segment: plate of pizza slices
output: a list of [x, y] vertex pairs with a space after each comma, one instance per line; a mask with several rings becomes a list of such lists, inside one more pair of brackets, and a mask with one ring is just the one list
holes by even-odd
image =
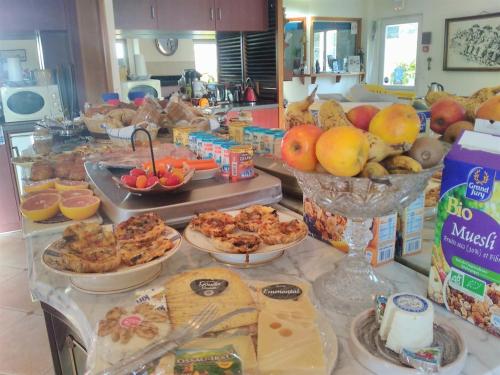
[[52, 272], [68, 277], [75, 288], [93, 294], [103, 294], [116, 293], [134, 289], [151, 281], [160, 274], [165, 261], [172, 256], [179, 250], [182, 240], [180, 233], [165, 224], [164, 220], [155, 213], [148, 213], [132, 217], [116, 225], [100, 225], [96, 223], [87, 223], [81, 222], [71, 225], [64, 230], [62, 237], [53, 242], [44, 249], [41, 259], [44, 266]]
[[243, 209], [223, 212], [219, 211], [211, 211], [198, 214], [190, 222], [183, 234], [186, 241], [195, 248], [208, 253], [215, 259], [220, 262], [228, 265], [245, 268], [265, 264], [283, 255], [285, 250], [295, 247], [307, 237], [308, 231], [306, 224], [300, 219], [269, 206], [254, 205]]

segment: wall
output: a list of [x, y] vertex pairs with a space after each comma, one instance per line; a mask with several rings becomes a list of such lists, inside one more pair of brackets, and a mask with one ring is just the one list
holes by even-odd
[[[500, 12], [500, 2], [496, 0], [480, 0], [468, 1], [446, 0], [406, 0], [404, 9], [400, 11], [393, 11], [393, 0], [367, 0], [368, 10], [365, 25], [365, 36], [368, 41], [367, 57], [368, 61], [374, 61], [373, 65], [369, 67], [367, 77], [368, 83], [379, 83], [379, 56], [381, 31], [379, 25], [380, 19], [409, 15], [422, 15], [422, 31], [432, 32], [432, 42], [429, 53], [424, 53], [420, 50], [417, 55], [417, 95], [422, 96], [427, 92], [427, 85], [434, 81], [442, 83], [447, 91], [461, 95], [469, 95], [482, 87], [500, 85], [500, 72], [469, 72], [443, 71], [444, 33], [445, 19], [475, 15], [485, 12], [490, 13]], [[373, 21], [378, 22], [374, 40], [372, 39], [371, 32]], [[431, 70], [427, 70], [427, 57], [432, 57]]]
[[154, 39], [139, 39], [139, 46], [141, 53], [145, 57], [148, 73], [154, 75], [180, 75], [183, 71], [185, 69], [195, 68], [195, 64], [193, 40], [189, 39], [179, 39], [179, 45], [177, 51], [171, 56], [164, 56], [157, 50]]
[[[21, 61], [21, 68], [24, 70], [32, 70], [40, 68], [39, 63], [37, 48], [36, 40], [34, 39], [32, 40], [0, 40], [0, 50], [9, 50], [22, 49], [26, 50], [26, 61]], [[0, 77], [4, 77], [7, 78], [6, 71], [5, 72], [5, 77], [2, 73], [4, 68], [3, 63], [1, 67]], [[6, 62], [5, 64], [5, 71], [6, 69]]]
[[[284, 0], [285, 14], [286, 18], [307, 16], [308, 28], [311, 16], [362, 18], [362, 47], [366, 51], [366, 40], [364, 31], [365, 27], [365, 16], [367, 9], [367, 0], [316, 0], [312, 1], [302, 0]], [[358, 82], [358, 76], [353, 77], [343, 77], [339, 83], [336, 83], [334, 77], [318, 77], [316, 83], [318, 86], [318, 93], [337, 93], [346, 94], [352, 86]], [[299, 78], [293, 78], [293, 81], [284, 81], [284, 98], [290, 102], [301, 100], [305, 97], [316, 87], [310, 83], [310, 79], [306, 77], [305, 84], [302, 84]], [[310, 71], [310, 58], [309, 53], [310, 49], [309, 38], [308, 34], [307, 55], [307, 63]]]

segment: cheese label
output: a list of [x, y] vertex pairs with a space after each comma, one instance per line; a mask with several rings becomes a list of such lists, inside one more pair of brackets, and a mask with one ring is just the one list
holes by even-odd
[[300, 297], [302, 293], [302, 289], [296, 285], [288, 284], [274, 284], [264, 287], [262, 290], [262, 292], [265, 296], [273, 299], [286, 300], [292, 299], [296, 300]]
[[191, 289], [197, 294], [204, 297], [209, 297], [214, 296], [220, 294], [228, 287], [229, 283], [227, 280], [219, 279], [195, 279], [190, 284]]
[[393, 299], [393, 303], [399, 308], [405, 311], [415, 313], [421, 313], [425, 311], [429, 308], [428, 302], [424, 299], [418, 296], [409, 294], [398, 294]]

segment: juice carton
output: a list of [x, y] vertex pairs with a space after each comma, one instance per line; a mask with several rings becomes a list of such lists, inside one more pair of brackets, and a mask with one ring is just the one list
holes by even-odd
[[[348, 245], [344, 239], [344, 234], [348, 219], [346, 217], [326, 211], [314, 203], [311, 199], [304, 197], [304, 220], [308, 227], [309, 231], [313, 237], [327, 243], [344, 252], [348, 252]], [[371, 229], [373, 237], [369, 243], [366, 250], [366, 256], [373, 266], [379, 265], [393, 260], [395, 252], [395, 243], [397, 214], [395, 213], [382, 217], [374, 218]]]
[[423, 191], [417, 199], [413, 202], [398, 215], [398, 222], [396, 246], [396, 254], [399, 256], [404, 256], [416, 254], [422, 250], [422, 237], [424, 224], [425, 204], [425, 194]]
[[500, 337], [500, 137], [489, 134], [465, 131], [446, 156], [444, 166], [436, 224], [428, 291], [429, 297], [435, 301], [442, 304], [453, 313], [495, 335]]

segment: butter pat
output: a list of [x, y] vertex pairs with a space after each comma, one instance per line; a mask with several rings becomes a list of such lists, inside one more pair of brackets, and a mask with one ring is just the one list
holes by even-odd
[[434, 313], [432, 303], [427, 299], [417, 295], [405, 293], [400, 293], [391, 296], [388, 301], [381, 324], [379, 332], [380, 337], [386, 341], [386, 347], [398, 353], [404, 348], [409, 349], [419, 349], [431, 345], [433, 341], [433, 327]]

